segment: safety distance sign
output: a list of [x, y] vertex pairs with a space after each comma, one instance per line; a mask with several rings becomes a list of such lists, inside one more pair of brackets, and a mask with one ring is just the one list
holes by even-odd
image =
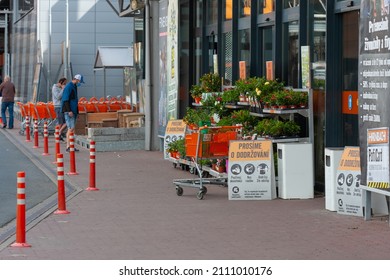
[[275, 174], [274, 173], [272, 141], [266, 141], [248, 140], [246, 141], [230, 141], [229, 150], [228, 190], [229, 200], [268, 200], [276, 198]]

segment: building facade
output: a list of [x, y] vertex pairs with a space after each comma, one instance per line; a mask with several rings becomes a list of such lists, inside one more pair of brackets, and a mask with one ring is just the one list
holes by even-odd
[[[95, 57], [99, 46], [132, 46], [134, 37], [133, 18], [120, 18], [117, 13], [106, 0], [85, 0], [81, 1], [73, 0], [62, 1], [58, 0], [42, 0], [38, 1], [28, 1], [29, 4], [21, 9], [20, 5], [27, 1], [11, 1], [10, 11], [13, 11], [10, 40], [10, 74], [17, 88], [17, 99], [24, 102], [29, 101], [51, 101], [51, 86], [61, 77], [65, 76], [69, 79], [76, 73], [82, 73], [86, 83], [79, 89], [79, 95], [88, 98], [95, 96], [99, 98], [103, 96], [103, 71], [94, 71]], [[124, 94], [124, 86], [123, 69], [115, 69], [106, 72], [106, 85], [107, 95], [115, 96]]]
[[[271, 71], [273, 77], [288, 86], [296, 88], [303, 88], [301, 66], [302, 46], [309, 46], [311, 82], [313, 92], [315, 169], [316, 189], [324, 190], [324, 149], [332, 147], [359, 146], [358, 113], [357, 109], [359, 24], [360, 1], [322, 0], [301, 1], [297, 0], [256, 0], [251, 1], [235, 0], [188, 0], [178, 2], [178, 56], [180, 77], [177, 88], [177, 118], [183, 117], [186, 107], [193, 103], [188, 90], [192, 84], [198, 83], [200, 76], [205, 73], [217, 71], [223, 79], [225, 85], [231, 85], [240, 77], [240, 61], [245, 61], [246, 76], [267, 76], [267, 71]], [[158, 6], [153, 8], [153, 24], [162, 18], [161, 6], [165, 1], [150, 1], [151, 6]], [[155, 98], [162, 92], [157, 72], [153, 77], [154, 108], [160, 108]], [[154, 134], [160, 134], [159, 123], [154, 120]], [[155, 45], [152, 56], [156, 61], [160, 58]], [[159, 34], [154, 33], [152, 39], [155, 44], [160, 38]], [[156, 62], [151, 66], [155, 69], [160, 66]], [[159, 117], [156, 112], [155, 118]]]

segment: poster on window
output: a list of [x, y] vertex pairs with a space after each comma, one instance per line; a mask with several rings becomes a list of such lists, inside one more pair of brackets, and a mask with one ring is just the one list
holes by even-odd
[[159, 90], [158, 113], [158, 135], [163, 136], [165, 132], [167, 123], [168, 122], [167, 115], [167, 67], [167, 31], [168, 21], [167, 16], [168, 4], [167, 0], [164, 0], [159, 2], [159, 71]]
[[[389, 6], [388, 1], [380, 1], [362, 0], [361, 4], [359, 28], [360, 28], [359, 46], [358, 97], [359, 136], [360, 148], [361, 175], [361, 184], [375, 188], [379, 187], [383, 190], [390, 191], [388, 182], [389, 174], [388, 162], [389, 152], [387, 140], [379, 139], [384, 134], [381, 132], [388, 131], [390, 124], [390, 116], [389, 111], [390, 97], [389, 92], [390, 88], [390, 43], [389, 20]], [[387, 184], [376, 184], [377, 181], [383, 181], [387, 181]], [[348, 78], [347, 74], [344, 78]]]
[[167, 110], [167, 119], [177, 119], [178, 113], [178, 83], [179, 79], [178, 48], [178, 1], [168, 1], [167, 28], [167, 94], [167, 104], [166, 102]]

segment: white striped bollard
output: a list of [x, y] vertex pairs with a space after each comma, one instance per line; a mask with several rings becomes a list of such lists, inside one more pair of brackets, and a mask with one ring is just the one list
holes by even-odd
[[49, 155], [48, 140], [49, 136], [48, 129], [48, 125], [46, 121], [44, 123], [44, 151], [42, 155], [44, 156], [48, 156]]
[[30, 135], [31, 131], [30, 133], [30, 120], [29, 116], [26, 116], [25, 120], [25, 124], [26, 128], [25, 126], [26, 139], [25, 141], [27, 142], [31, 142]]
[[35, 118], [34, 123], [34, 144], [33, 148], [37, 148], [39, 147], [38, 130], [38, 122]]
[[11, 245], [11, 247], [32, 247], [26, 241], [26, 210], [25, 203], [26, 205], [25, 186], [25, 172], [20, 170], [17, 174], [17, 197], [16, 220], [16, 242]]
[[92, 191], [97, 191], [100, 189], [96, 188], [96, 170], [95, 166], [96, 162], [96, 156], [95, 141], [91, 141], [90, 144], [90, 170], [89, 183], [89, 187], [85, 190]]
[[52, 163], [57, 164], [57, 154], [61, 153], [60, 152], [60, 141], [59, 132], [60, 126], [58, 125], [56, 125], [55, 130], [55, 161]]
[[69, 147], [70, 165], [70, 171], [66, 174], [71, 175], [78, 175], [78, 173], [76, 171], [75, 151], [74, 146], [74, 133], [71, 132], [69, 136]]
[[66, 210], [66, 198], [65, 193], [64, 172], [64, 165], [63, 154], [59, 153], [58, 155], [57, 153], [57, 174], [58, 194], [58, 209], [53, 213], [56, 214], [69, 214], [70, 212]]

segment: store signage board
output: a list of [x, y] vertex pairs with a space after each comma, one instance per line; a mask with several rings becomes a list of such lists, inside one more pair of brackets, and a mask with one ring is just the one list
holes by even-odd
[[167, 152], [168, 144], [172, 142], [177, 140], [182, 139], [185, 137], [186, 125], [183, 120], [169, 120], [167, 125], [165, 134], [164, 139], [164, 159], [168, 159], [169, 157], [169, 153]]
[[367, 142], [367, 186], [370, 187], [383, 189], [389, 188], [389, 128], [379, 128], [377, 129], [368, 129], [367, 136], [368, 137]]
[[[375, 192], [382, 191], [388, 191], [390, 196], [389, 179], [389, 153], [388, 132], [390, 125], [390, 119], [389, 110], [390, 98], [389, 91], [390, 85], [389, 81], [390, 75], [390, 39], [389, 41], [390, 28], [389, 24], [390, 16], [386, 9], [378, 10], [371, 7], [371, 0], [362, 0], [360, 6], [360, 22], [358, 85], [358, 104], [359, 130], [361, 173], [361, 184]], [[356, 78], [352, 74], [344, 76], [345, 81], [353, 83]]]
[[262, 141], [254, 140], [240, 141], [230, 141], [229, 148], [228, 192], [229, 200], [270, 200], [276, 198], [276, 189], [274, 167], [272, 141]]
[[345, 147], [338, 167], [336, 176], [337, 180], [336, 185], [336, 189], [337, 213], [340, 214], [356, 216], [363, 216], [363, 205], [362, 190], [360, 187], [361, 174], [360, 169], [360, 151], [359, 147]]

